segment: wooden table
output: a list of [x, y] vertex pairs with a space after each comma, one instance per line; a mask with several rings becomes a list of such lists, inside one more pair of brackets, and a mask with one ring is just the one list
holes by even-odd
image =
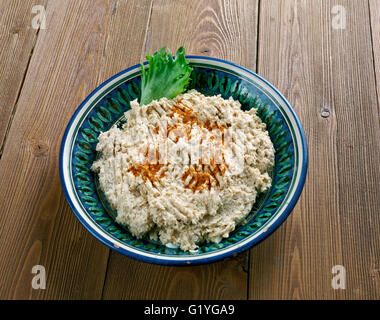
[[[380, 0], [213, 0], [203, 1], [181, 0], [4, 0], [0, 2], [0, 157], [0, 298], [5, 299], [380, 299], [380, 180], [379, 151], [380, 139], [379, 116], [380, 72]], [[147, 52], [151, 53], [165, 45], [174, 51], [183, 44], [189, 54], [211, 56], [232, 61], [253, 70], [273, 83], [293, 105], [305, 129], [309, 147], [309, 171], [304, 191], [292, 214], [274, 234], [259, 245], [231, 259], [208, 265], [188, 267], [166, 267], [137, 262], [111, 251], [92, 237], [77, 220], [65, 201], [59, 181], [58, 156], [61, 138], [68, 121], [82, 100], [103, 81], [120, 71], [143, 60]], [[40, 264], [46, 269], [46, 289], [33, 289], [31, 283], [34, 276], [32, 267]], [[339, 265], [346, 271], [345, 289], [332, 289], [333, 267]], [[46, 15], [45, 24], [41, 14], [45, 9]]]

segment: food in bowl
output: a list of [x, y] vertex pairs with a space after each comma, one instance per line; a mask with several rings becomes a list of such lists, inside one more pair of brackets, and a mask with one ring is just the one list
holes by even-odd
[[195, 250], [202, 241], [217, 243], [228, 236], [248, 215], [256, 199], [258, 193], [267, 190], [271, 185], [270, 171], [274, 163], [274, 149], [265, 125], [256, 114], [256, 109], [243, 111], [239, 102], [232, 98], [224, 99], [220, 96], [205, 96], [194, 89], [170, 99], [164, 97], [146, 104], [141, 105], [135, 100], [131, 102], [131, 109], [125, 113], [126, 123], [120, 128], [115, 125], [109, 130], [100, 134], [96, 149], [100, 155], [91, 168], [98, 173], [100, 186], [112, 208], [117, 212], [116, 221], [120, 224], [126, 226], [135, 237], [140, 238], [147, 236], [164, 244], [178, 246], [183, 250]]
[[[59, 161], [60, 177], [64, 194], [77, 219], [93, 236], [110, 249], [131, 258], [150, 263], [168, 265], [195, 265], [213, 262], [236, 255], [259, 243], [269, 236], [286, 220], [300, 196], [305, 180], [307, 169], [307, 143], [302, 126], [295, 112], [283, 96], [267, 81], [249, 70], [230, 62], [208, 57], [186, 56], [189, 66], [193, 69], [188, 87], [181, 85], [184, 90], [177, 90], [180, 86], [176, 80], [171, 87], [164, 80], [180, 78], [189, 72], [183, 72], [184, 68], [177, 65], [174, 69], [183, 70], [176, 76], [168, 75], [167, 68], [162, 71], [158, 63], [150, 63], [156, 58], [150, 59], [144, 64], [145, 70], [139, 71], [139, 65], [128, 68], [105, 82], [89, 95], [73, 115], [64, 133], [61, 145]], [[120, 129], [124, 113], [130, 108], [130, 104], [136, 97], [142, 106], [165, 97], [170, 100], [190, 89], [191, 87], [208, 96], [221, 94], [224, 99], [231, 97], [241, 102], [243, 110], [256, 109], [258, 115], [266, 125], [276, 151], [275, 164], [270, 174], [272, 180], [270, 189], [258, 196], [249, 214], [243, 224], [236, 226], [234, 231], [217, 243], [201, 243], [196, 250], [186, 251], [145, 239], [137, 239], [126, 228], [115, 222], [116, 211], [112, 211], [98, 183], [98, 175], [91, 172], [91, 167], [101, 154], [96, 153], [99, 134], [110, 129], [116, 122]], [[175, 63], [179, 61], [176, 54]], [[153, 79], [157, 80], [153, 87]]]

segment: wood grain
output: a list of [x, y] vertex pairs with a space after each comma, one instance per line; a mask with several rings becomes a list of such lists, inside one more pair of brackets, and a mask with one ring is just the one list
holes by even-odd
[[[0, 181], [7, 181], [0, 186], [0, 200], [2, 211], [0, 218], [0, 238], [2, 250], [0, 264], [0, 297], [20, 299], [97, 299], [101, 298], [109, 251], [89, 234], [79, 223], [67, 205], [61, 190], [58, 174], [58, 151], [63, 131], [75, 109], [92, 90], [109, 76], [139, 61], [149, 13], [150, 1], [84, 1], [65, 0], [49, 2], [46, 8], [47, 16], [47, 29], [40, 31], [18, 103], [17, 108], [0, 163]], [[47, 275], [47, 290], [33, 290], [31, 286], [33, 265], [44, 265]], [[134, 43], [130, 47], [124, 43]]]
[[[306, 131], [309, 149], [309, 171], [304, 191], [293, 213], [276, 233], [251, 251], [250, 286], [249, 299], [369, 299], [379, 298], [378, 286], [379, 240], [379, 219], [375, 212], [379, 212], [379, 201], [376, 195], [376, 183], [379, 179], [378, 165], [379, 127], [377, 120], [377, 108], [368, 7], [365, 2], [343, 1], [262, 1], [260, 9], [258, 72], [279, 88], [293, 105]], [[346, 290], [334, 290], [331, 286], [333, 265], [343, 265], [347, 271]], [[347, 16], [346, 30], [332, 28], [332, 8], [336, 5], [343, 5]]]
[[[152, 9], [151, 20], [148, 29], [144, 55], [148, 52], [152, 53], [165, 45], [175, 52], [180, 45], [184, 45], [188, 54], [208, 55], [233, 61], [255, 70], [257, 1], [180, 1], [154, 1]], [[110, 299], [247, 299], [247, 252], [237, 257], [209, 265], [191, 267], [167, 267], [151, 265], [128, 260], [112, 252], [109, 264], [103, 298]]]
[[[378, 195], [380, 177], [378, 154], [380, 143], [379, 113], [380, 109], [380, 1], [323, 0], [205, 0], [201, 1], [179, 0], [0, 0], [0, 218], [0, 299], [314, 299], [380, 299], [380, 199]], [[255, 248], [236, 257], [208, 265], [183, 267], [156, 266], [136, 261], [110, 251], [91, 236], [80, 224], [68, 206], [61, 191], [58, 173], [58, 152], [63, 131], [76, 108], [95, 87], [114, 74], [143, 60], [147, 52], [151, 53], [165, 45], [173, 51], [183, 44], [189, 54], [212, 56], [233, 61], [258, 72], [278, 87], [295, 109], [305, 129], [309, 148], [309, 169], [304, 191], [296, 207], [285, 223], [271, 236]], [[344, 266], [347, 273], [346, 290], [335, 290], [331, 288], [332, 268], [335, 264]], [[32, 290], [32, 268], [35, 264], [46, 267], [47, 285], [45, 290]], [[32, 28], [32, 7], [37, 4], [45, 6], [47, 17], [46, 29], [36, 30]], [[346, 14], [346, 28], [334, 29], [332, 22], [336, 14], [331, 9], [339, 4]]]
[[375, 78], [377, 86], [378, 107], [380, 113], [380, 0], [369, 0], [369, 8], [371, 20], [370, 21], [371, 25], [372, 45], [374, 59], [375, 71]]
[[32, 28], [32, 17], [33, 19], [32, 9], [34, 5], [45, 5], [46, 1], [39, 1], [35, 0], [21, 1], [5, 0], [7, 1], [0, 1], [0, 40], [1, 44], [0, 49], [0, 83], [5, 84], [0, 86], [0, 158], [2, 152], [4, 143], [17, 102], [24, 79], [24, 76], [30, 60], [31, 53], [34, 47], [37, 37], [38, 30]]

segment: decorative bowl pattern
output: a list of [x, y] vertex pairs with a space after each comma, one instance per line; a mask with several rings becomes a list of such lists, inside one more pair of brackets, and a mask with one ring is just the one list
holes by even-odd
[[139, 97], [140, 83], [140, 66], [136, 65], [116, 75], [94, 90], [80, 106], [71, 119], [64, 134], [61, 146], [59, 163], [62, 187], [67, 200], [78, 219], [90, 233], [107, 246], [120, 253], [146, 262], [169, 265], [179, 265], [208, 263], [238, 254], [263, 240], [269, 235], [287, 218], [297, 201], [303, 188], [307, 169], [307, 145], [303, 129], [293, 109], [281, 94], [268, 82], [251, 71], [232, 63], [214, 58], [187, 56], [188, 61], [194, 69], [190, 86], [207, 95], [221, 94], [225, 98], [232, 97], [240, 101], [243, 109], [257, 108], [260, 119], [265, 122], [276, 151], [275, 164], [272, 174], [273, 181], [271, 189], [260, 195], [243, 225], [238, 226], [230, 236], [219, 243], [204, 243], [195, 251], [187, 252], [147, 240], [135, 238], [123, 227], [114, 222], [112, 218], [113, 214], [97, 186], [95, 175], [90, 168], [96, 156], [95, 149], [100, 132], [107, 130], [121, 119], [124, 112], [128, 110], [130, 101]]

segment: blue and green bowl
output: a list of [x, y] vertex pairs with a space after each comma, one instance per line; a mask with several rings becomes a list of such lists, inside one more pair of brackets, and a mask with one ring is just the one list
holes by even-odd
[[267, 81], [251, 71], [236, 64], [218, 59], [198, 56], [187, 56], [187, 60], [194, 69], [190, 86], [207, 95], [221, 94], [224, 98], [232, 97], [240, 101], [244, 110], [255, 108], [260, 118], [265, 122], [276, 151], [274, 168], [272, 172], [272, 187], [265, 194], [260, 194], [244, 224], [237, 226], [230, 236], [219, 243], [202, 243], [196, 251], [188, 252], [144, 239], [137, 239], [129, 233], [126, 228], [115, 223], [107, 205], [98, 189], [95, 175], [90, 169], [96, 155], [96, 146], [99, 134], [107, 130], [122, 118], [124, 112], [129, 109], [130, 101], [140, 96], [140, 65], [133, 66], [112, 77], [97, 88], [86, 98], [73, 115], [66, 129], [62, 140], [59, 163], [61, 183], [66, 199], [78, 219], [91, 234], [106, 246], [126, 256], [146, 262], [167, 265], [193, 265], [213, 262], [236, 255], [264, 240], [285, 221], [297, 202], [303, 188], [307, 171], [308, 157], [306, 138], [300, 122], [293, 109], [283, 96]]

